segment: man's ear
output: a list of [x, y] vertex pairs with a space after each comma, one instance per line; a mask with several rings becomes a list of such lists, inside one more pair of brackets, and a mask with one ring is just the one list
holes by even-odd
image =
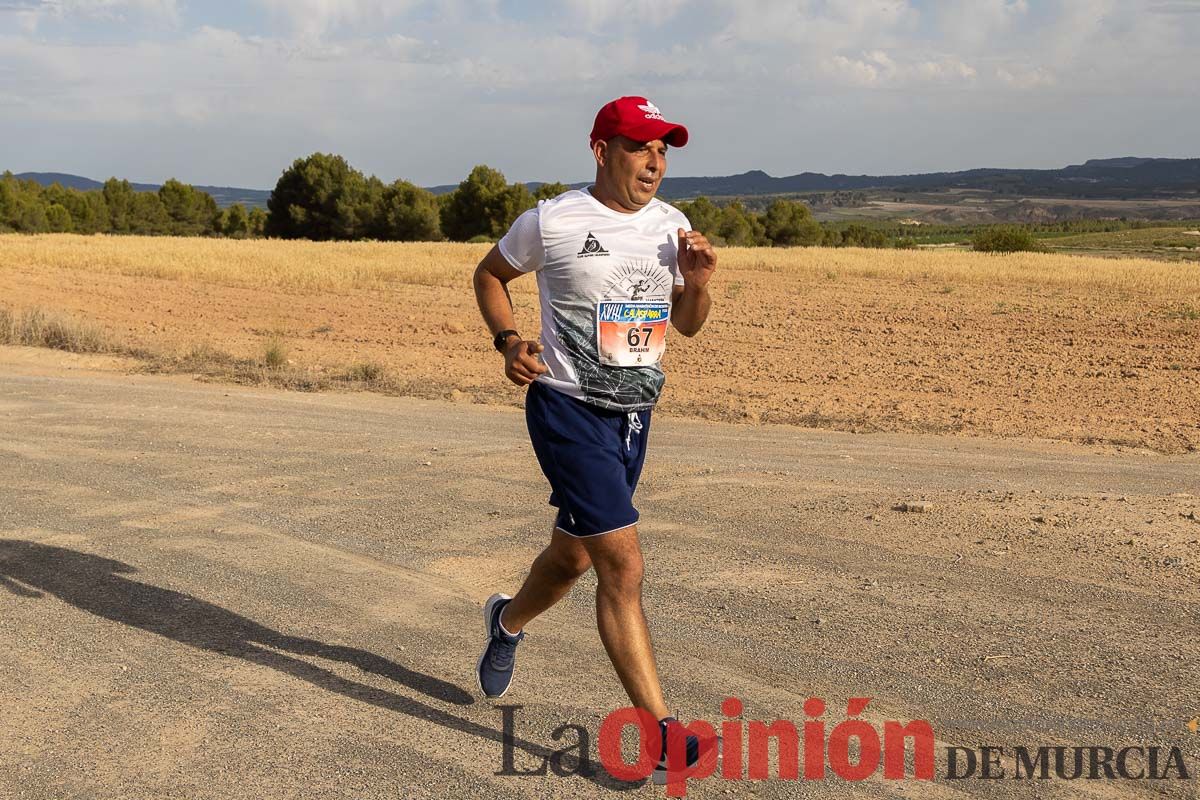
[[602, 139], [598, 139], [592, 146], [592, 150], [597, 164], [599, 166], [604, 166], [607, 158], [607, 152], [608, 142]]

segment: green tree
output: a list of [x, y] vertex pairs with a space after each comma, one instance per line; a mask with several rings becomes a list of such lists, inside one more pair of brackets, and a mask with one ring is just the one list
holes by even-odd
[[206, 193], [172, 178], [162, 185], [158, 192], [158, 198], [169, 219], [169, 232], [174, 235], [185, 236], [207, 235], [219, 231], [219, 220], [221, 213], [214, 199]]
[[340, 156], [315, 153], [306, 158], [298, 159], [283, 172], [270, 196], [265, 231], [267, 235], [286, 239], [307, 238], [315, 240], [356, 239], [365, 234], [365, 228], [374, 216], [370, 186], [362, 173], [355, 170]]
[[494, 224], [492, 233], [494, 238], [498, 239], [504, 235], [518, 216], [525, 211], [536, 206], [537, 201], [526, 185], [522, 183], [513, 183], [509, 187], [505, 197], [504, 216], [495, 221], [499, 224]]
[[114, 233], [131, 233], [133, 224], [131, 216], [134, 202], [135, 193], [130, 183], [124, 180], [119, 180], [114, 177], [106, 181], [101, 191], [109, 214], [109, 229]]
[[110, 213], [104, 196], [101, 191], [91, 191], [83, 193], [87, 208], [86, 212], [78, 216], [73, 213], [77, 223], [77, 230], [81, 233], [108, 233], [111, 229], [111, 222]]
[[698, 196], [694, 201], [679, 203], [677, 207], [688, 219], [693, 229], [705, 234], [710, 239], [719, 236], [718, 230], [721, 220], [721, 209], [704, 196]]
[[260, 238], [264, 236], [267, 219], [267, 212], [261, 208], [255, 207], [249, 211], [248, 218], [248, 233], [251, 237]]
[[762, 222], [757, 215], [750, 211], [739, 201], [733, 201], [721, 209], [721, 213], [718, 221], [717, 232], [724, 244], [732, 246], [755, 246], [766, 243], [765, 230]]
[[881, 231], [856, 223], [845, 226], [841, 233], [840, 246], [851, 247], [876, 248], [886, 248], [890, 244], [887, 235]]
[[173, 221], [156, 192], [134, 192], [129, 212], [130, 228], [128, 232], [139, 235], [168, 235], [172, 233]]
[[4, 221], [7, 228], [21, 232], [32, 233], [49, 231], [49, 223], [46, 215], [47, 205], [43, 200], [41, 194], [42, 188], [33, 180], [23, 181], [6, 174], [7, 197], [3, 202], [6, 209]]
[[233, 238], [245, 238], [249, 233], [249, 219], [245, 208], [241, 203], [236, 203], [224, 210], [222, 221], [222, 235]]
[[361, 184], [352, 181], [350, 191], [346, 192], [337, 204], [339, 217], [342, 221], [342, 233], [336, 238], [349, 239], [380, 238], [376, 232], [378, 221], [381, 217], [385, 187], [381, 180], [374, 176], [362, 176], [360, 172]]
[[55, 203], [48, 206], [46, 210], [46, 217], [48, 228], [51, 232], [70, 232], [73, 228], [73, 221], [70, 213], [66, 207], [58, 203]]
[[781, 246], [810, 246], [820, 243], [822, 236], [822, 230], [820, 224], [814, 220], [808, 206], [801, 202], [777, 199], [769, 205], [763, 218], [763, 222], [766, 236], [773, 244]]
[[59, 183], [54, 183], [48, 186], [40, 187], [39, 192], [41, 198], [47, 207], [54, 204], [58, 204], [68, 208], [69, 197], [72, 190], [65, 188]]
[[485, 165], [475, 167], [467, 178], [447, 197], [441, 201], [441, 230], [448, 238], [458, 241], [466, 241], [477, 236], [484, 236], [494, 240], [502, 236], [519, 214], [535, 205], [534, 197], [523, 184], [509, 185], [502, 173]]
[[430, 192], [406, 181], [398, 180], [384, 188], [377, 208], [373, 234], [377, 239], [397, 241], [435, 241], [444, 239], [440, 226], [439, 204], [437, 198]]
[[97, 191], [86, 192], [64, 187], [58, 184], [43, 188], [43, 200], [50, 206], [57, 204], [63, 206], [71, 216], [71, 230], [78, 233], [91, 234], [107, 229], [108, 221], [107, 209], [103, 205], [102, 195]]
[[13, 213], [9, 221], [9, 225], [16, 230], [21, 232], [32, 233], [44, 232], [49, 230], [45, 207], [32, 193], [22, 192], [17, 196]]
[[16, 179], [11, 171], [6, 170], [0, 177], [0, 230], [11, 230], [10, 221], [15, 207]]
[[570, 187], [560, 182], [543, 183], [534, 191], [533, 196], [535, 201], [554, 198], [561, 194], [570, 190]]

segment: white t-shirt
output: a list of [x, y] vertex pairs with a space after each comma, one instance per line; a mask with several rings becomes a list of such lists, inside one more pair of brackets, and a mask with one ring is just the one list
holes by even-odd
[[537, 380], [568, 395], [603, 408], [627, 411], [650, 409], [658, 399], [664, 380], [659, 364], [665, 345], [673, 288], [684, 283], [677, 264], [677, 229], [691, 230], [689, 221], [678, 209], [655, 198], [636, 213], [622, 213], [604, 206], [586, 190], [570, 190], [523, 213], [499, 242], [500, 253], [518, 270], [537, 273], [542, 323], [543, 359], [549, 371]]

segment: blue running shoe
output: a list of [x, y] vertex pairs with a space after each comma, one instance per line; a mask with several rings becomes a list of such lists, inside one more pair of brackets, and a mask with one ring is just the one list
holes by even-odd
[[[702, 742], [696, 735], [688, 734], [675, 717], [667, 717], [659, 722], [662, 739], [662, 751], [660, 761], [651, 774], [651, 780], [654, 785], [666, 785], [669, 779], [668, 742], [669, 737], [686, 735], [686, 743], [685, 756], [686, 768], [692, 767], [700, 760], [701, 756], [714, 747], [717, 752], [717, 769], [719, 769], [721, 753], [721, 736]], [[678, 766], [670, 765], [679, 770]]]
[[499, 622], [501, 610], [512, 599], [507, 594], [498, 593], [491, 596], [486, 603], [483, 610], [485, 630], [487, 638], [485, 647], [477, 663], [477, 679], [480, 690], [488, 698], [500, 698], [505, 694], [511, 684], [515, 667], [515, 651], [517, 646], [524, 637], [524, 631], [513, 637], [502, 630]]

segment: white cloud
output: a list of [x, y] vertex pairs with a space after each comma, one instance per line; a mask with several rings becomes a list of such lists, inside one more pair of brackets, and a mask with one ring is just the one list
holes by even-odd
[[394, 34], [384, 39], [384, 45], [388, 53], [399, 60], [408, 60], [416, 58], [424, 47], [423, 43], [418, 39], [400, 34]]
[[[481, 160], [528, 179], [578, 179], [581, 142], [597, 105], [620, 94], [644, 94], [693, 130], [693, 141], [680, 158], [697, 160], [694, 172], [716, 174], [757, 167], [776, 171], [944, 168], [985, 163], [1028, 163], [1027, 152], [1057, 164], [1078, 153], [1145, 152], [1194, 149], [1200, 114], [1192, 101], [1194, 76], [1200, 73], [1200, 18], [1185, 0], [1043, 0], [973, 0], [920, 3], [903, 0], [667, 0], [576, 0], [513, 14], [495, 0], [450, 0], [436, 6], [420, 0], [254, 0], [277, 24], [237, 27], [236, 16], [192, 28], [102, 25], [104, 44], [86, 40], [78, 21], [205, 18], [198, 0], [182, 15], [177, 0], [66, 0], [53, 4], [0, 0], [0, 44], [0, 148], [13, 168], [67, 168], [71, 158], [92, 159], [99, 167], [74, 170], [151, 179], [173, 174], [199, 181], [270, 185], [283, 164], [316, 148], [341, 152], [364, 170], [431, 183], [455, 180]], [[901, 114], [913, 136], [901, 153], [886, 138]], [[87, 126], [100, 131], [77, 144], [54, 145], [56, 136]], [[19, 14], [37, 15], [44, 25], [35, 36], [19, 29]], [[1111, 118], [1114, 103], [1141, 110], [1122, 116], [1132, 134]], [[1023, 139], [1001, 132], [1018, 125], [1039, 135]]]
[[619, 23], [625, 25], [644, 25], [659, 26], [675, 17], [685, 5], [685, 0], [566, 0], [565, 4], [575, 17], [591, 28], [601, 28]]
[[904, 62], [899, 63], [885, 51], [875, 50], [854, 58], [838, 55], [824, 60], [821, 65], [824, 77], [838, 84], [869, 88], [892, 88], [934, 83], [938, 84], [961, 83], [975, 79], [979, 73], [975, 68], [954, 57], [923, 58], [918, 54], [908, 54]]
[[1052, 73], [1041, 67], [1031, 67], [1019, 65], [1010, 67], [997, 67], [995, 76], [1003, 83], [1016, 89], [1029, 89], [1053, 86], [1056, 82]]
[[751, 47], [772, 42], [790, 42], [828, 53], [848, 48], [861, 48], [865, 46], [885, 46], [913, 27], [919, 19], [919, 12], [906, 0], [802, 0], [790, 3], [781, 3], [774, 0], [744, 0], [733, 5], [726, 35]]
[[825, 61], [822, 65], [827, 75], [837, 81], [859, 86], [877, 86], [892, 79], [896, 72], [895, 64], [887, 54], [881, 51], [864, 54], [861, 58], [850, 58], [840, 55], [835, 56]]
[[110, 13], [127, 9], [145, 13], [175, 16], [178, 12], [177, 0], [47, 0], [46, 5], [59, 8], [64, 13], [80, 13], [87, 14]]
[[975, 68], [954, 57], [947, 57], [940, 60], [921, 61], [913, 66], [914, 74], [922, 80], [930, 81], [949, 82], [957, 80], [968, 81], [975, 79], [979, 73]]
[[946, 39], [945, 43], [965, 47], [974, 50], [1005, 36], [1028, 15], [1029, 7], [1027, 0], [944, 0], [935, 6], [934, 14], [941, 31]]
[[316, 39], [341, 26], [359, 27], [385, 22], [406, 12], [413, 4], [404, 0], [258, 0], [259, 4], [288, 21], [293, 31], [305, 39]]
[[179, 19], [179, 9], [177, 0], [24, 0], [20, 2], [5, 4], [5, 8], [35, 17], [48, 16], [60, 19], [71, 17], [98, 17], [123, 18], [128, 12], [174, 22]]

